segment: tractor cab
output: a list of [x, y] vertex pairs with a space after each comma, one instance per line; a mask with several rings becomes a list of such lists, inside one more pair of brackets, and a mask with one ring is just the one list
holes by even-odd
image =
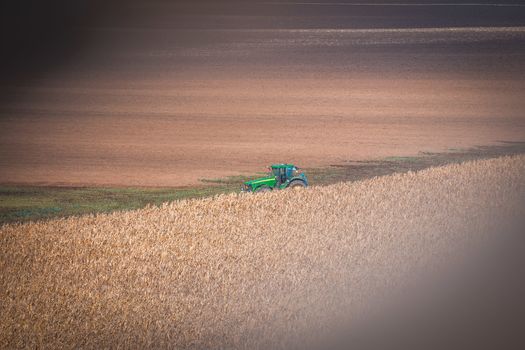
[[242, 191], [247, 192], [257, 192], [270, 191], [275, 189], [296, 188], [308, 187], [308, 182], [304, 173], [300, 173], [298, 168], [292, 164], [274, 164], [269, 167], [270, 172], [268, 177], [261, 178], [245, 182], [242, 188]]
[[287, 164], [280, 164], [278, 165], [272, 165], [270, 168], [274, 177], [279, 184], [283, 184], [287, 182], [287, 180], [291, 179], [297, 172], [297, 168], [295, 166]]

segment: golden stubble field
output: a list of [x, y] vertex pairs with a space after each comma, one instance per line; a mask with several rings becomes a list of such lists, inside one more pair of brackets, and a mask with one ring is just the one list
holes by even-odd
[[406, 281], [417, 266], [446, 260], [453, 251], [469, 245], [498, 226], [500, 221], [508, 222], [525, 214], [522, 204], [525, 193], [525, 156], [515, 156], [428, 169], [417, 173], [399, 174], [352, 183], [344, 183], [295, 192], [289, 191], [256, 195], [233, 194], [206, 199], [180, 201], [134, 211], [4, 226], [0, 227], [0, 347], [79, 348], [123, 347], [128, 348], [251, 348], [274, 347], [296, 339], [306, 340], [305, 331], [311, 336], [338, 317], [356, 318], [372, 300]]

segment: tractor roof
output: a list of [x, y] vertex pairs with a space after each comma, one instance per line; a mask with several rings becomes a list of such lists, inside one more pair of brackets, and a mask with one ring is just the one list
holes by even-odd
[[294, 167], [294, 165], [292, 164], [274, 164], [270, 166], [274, 169], [287, 168]]

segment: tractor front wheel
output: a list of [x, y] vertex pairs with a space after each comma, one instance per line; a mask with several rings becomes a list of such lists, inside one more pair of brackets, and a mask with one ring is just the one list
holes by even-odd
[[263, 186], [258, 188], [255, 190], [256, 193], [269, 192], [273, 190], [269, 187], [267, 186]]

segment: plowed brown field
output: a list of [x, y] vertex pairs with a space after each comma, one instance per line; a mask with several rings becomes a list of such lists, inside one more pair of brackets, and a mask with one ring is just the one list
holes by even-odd
[[38, 91], [31, 102], [21, 101], [0, 119], [0, 183], [74, 185], [170, 186], [197, 184], [199, 180], [262, 171], [269, 163], [294, 162], [305, 168], [341, 164], [350, 160], [374, 159], [387, 156], [412, 155], [422, 151], [445, 151], [449, 149], [493, 144], [499, 141], [524, 141], [525, 121], [523, 114], [523, 82], [425, 79], [421, 80], [337, 80], [246, 80], [197, 81], [157, 82], [151, 88], [135, 90], [111, 88], [101, 90], [99, 81], [96, 89], [72, 87]]
[[[366, 8], [373, 13], [361, 18], [365, 22], [378, 20], [375, 29], [283, 29], [276, 23], [266, 29], [175, 29], [173, 21], [131, 22], [119, 28], [113, 21], [106, 27], [90, 29], [96, 41], [68, 63], [16, 84], [0, 84], [0, 183], [70, 185], [176, 186], [197, 184], [201, 178], [215, 178], [264, 170], [269, 163], [293, 162], [303, 167], [314, 167], [388, 156], [408, 156], [423, 151], [443, 152], [449, 149], [493, 144], [499, 141], [525, 141], [525, 27], [485, 26], [480, 27], [410, 28], [382, 29], [383, 9]], [[350, 11], [345, 25], [356, 25], [355, 9], [334, 7], [329, 11]], [[461, 11], [455, 7], [445, 16], [434, 13], [439, 7], [426, 9], [439, 20], [450, 20], [449, 15]], [[402, 13], [411, 19], [420, 18], [409, 11], [423, 10], [417, 7]], [[468, 9], [461, 9], [469, 19], [472, 15]]]

